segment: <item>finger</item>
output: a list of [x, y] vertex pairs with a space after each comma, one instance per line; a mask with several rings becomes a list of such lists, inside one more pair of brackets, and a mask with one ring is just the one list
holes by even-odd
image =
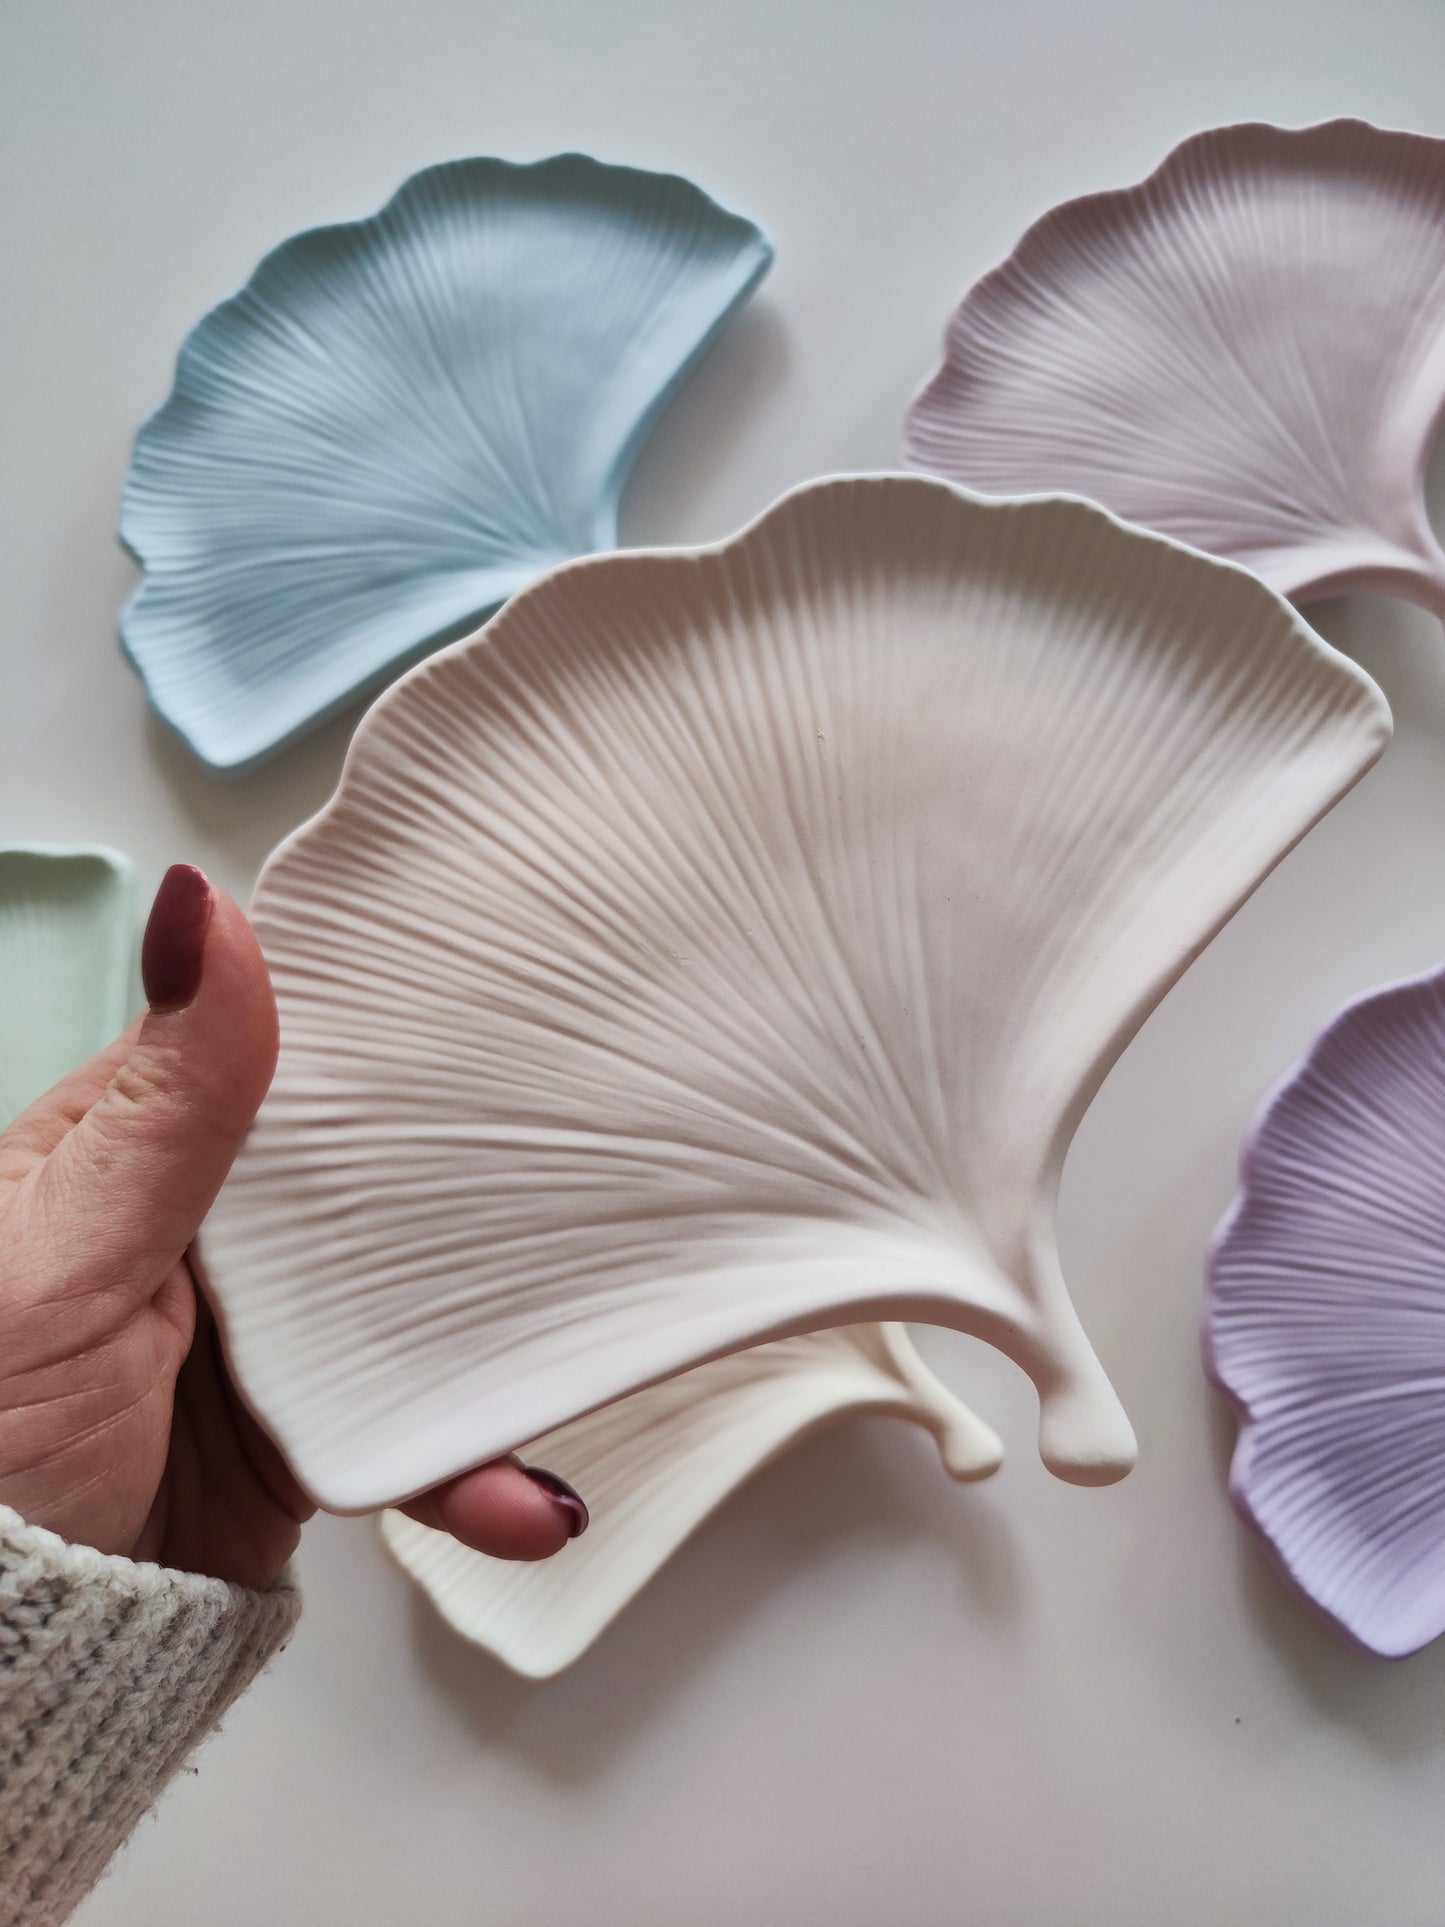
[[95, 1103], [134, 1045], [142, 1021], [137, 1019], [124, 1033], [80, 1067], [66, 1075], [16, 1117], [0, 1136], [0, 1179], [22, 1176], [38, 1159], [49, 1155], [61, 1139]]
[[[150, 1006], [105, 1088], [31, 1176], [33, 1206], [47, 1222], [61, 1267], [72, 1287], [100, 1286], [139, 1304], [187, 1248], [217, 1192], [271, 1080], [278, 1046], [275, 1004], [259, 946], [236, 903], [189, 866], [173, 866], [161, 884], [146, 931], [141, 965]], [[63, 1275], [51, 1289], [66, 1289]]]
[[525, 1468], [515, 1458], [493, 1462], [463, 1474], [405, 1504], [401, 1510], [420, 1523], [448, 1533], [466, 1546], [498, 1558], [534, 1562], [551, 1556], [588, 1527], [588, 1507], [566, 1482], [541, 1468]]

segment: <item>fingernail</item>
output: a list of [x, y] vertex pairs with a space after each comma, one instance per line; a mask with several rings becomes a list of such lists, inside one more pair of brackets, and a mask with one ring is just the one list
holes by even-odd
[[567, 1513], [569, 1521], [569, 1537], [575, 1539], [587, 1529], [590, 1517], [587, 1506], [578, 1493], [555, 1473], [540, 1467], [529, 1466], [523, 1468], [526, 1477], [545, 1491], [555, 1504]]
[[164, 875], [149, 916], [142, 944], [141, 964], [144, 992], [153, 1011], [181, 1008], [193, 1000], [201, 980], [205, 941], [212, 908], [211, 885], [203, 872], [193, 865], [175, 864]]

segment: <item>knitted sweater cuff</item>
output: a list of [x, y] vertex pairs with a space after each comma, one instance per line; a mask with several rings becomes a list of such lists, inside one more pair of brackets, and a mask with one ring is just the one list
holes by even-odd
[[51, 1927], [65, 1920], [178, 1767], [289, 1636], [299, 1611], [299, 1597], [288, 1575], [265, 1593], [72, 1545], [0, 1506], [0, 1927]]

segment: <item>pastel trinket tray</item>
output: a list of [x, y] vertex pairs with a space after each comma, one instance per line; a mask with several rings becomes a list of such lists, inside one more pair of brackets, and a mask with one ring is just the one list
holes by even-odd
[[1095, 1484], [1128, 1470], [1134, 1436], [1068, 1299], [1052, 1233], [1057, 1174], [1078, 1119], [1126, 1040], [1219, 925], [1385, 746], [1390, 716], [1378, 689], [1254, 577], [1066, 498], [994, 503], [918, 475], [809, 484], [714, 549], [598, 556], [560, 568], [514, 597], [486, 629], [423, 662], [376, 703], [356, 734], [336, 798], [265, 866], [253, 910], [281, 1005], [283, 1052], [272, 1092], [205, 1229], [203, 1247], [236, 1380], [319, 1502], [342, 1512], [382, 1506], [706, 1360], [810, 1329], [909, 1318], [952, 1325], [998, 1344], [1035, 1379], [1044, 1461], [1062, 1477]]

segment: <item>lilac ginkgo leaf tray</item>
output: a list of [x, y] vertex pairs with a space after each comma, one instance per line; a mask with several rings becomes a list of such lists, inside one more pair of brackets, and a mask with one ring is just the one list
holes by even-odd
[[1244, 1149], [1239, 1196], [1211, 1248], [1205, 1342], [1209, 1373], [1237, 1404], [1243, 1421], [1231, 1471], [1231, 1496], [1296, 1587], [1348, 1636], [1382, 1657], [1406, 1656], [1445, 1632], [1445, 969], [1367, 994], [1343, 1009], [1266, 1101]]

